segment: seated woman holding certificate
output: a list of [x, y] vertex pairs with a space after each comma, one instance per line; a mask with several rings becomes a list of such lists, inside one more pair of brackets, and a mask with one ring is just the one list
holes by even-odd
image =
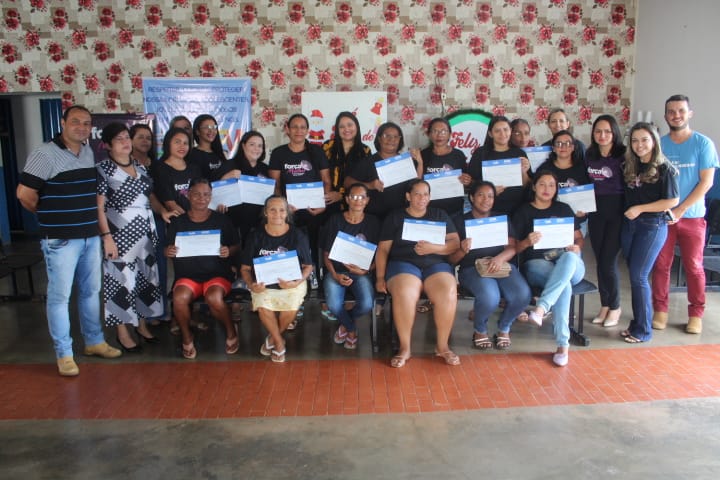
[[[503, 116], [493, 116], [489, 124], [487, 134], [484, 144], [476, 149], [469, 162], [467, 172], [474, 181], [490, 181], [496, 186], [497, 196], [494, 207], [496, 212], [504, 214], [512, 215], [523, 202], [524, 187], [530, 184], [531, 172], [530, 163], [523, 150], [510, 144], [511, 132], [510, 120]], [[496, 161], [518, 159], [518, 165], [498, 165]]]
[[259, 317], [268, 334], [260, 349], [261, 355], [269, 357], [276, 363], [285, 363], [286, 348], [282, 334], [294, 320], [307, 292], [307, 279], [313, 271], [313, 266], [307, 236], [298, 228], [291, 225], [291, 218], [288, 203], [283, 196], [271, 196], [266, 200], [263, 213], [264, 225], [252, 231], [244, 246], [241, 258], [241, 274], [251, 293], [253, 310], [258, 312]]
[[391, 360], [390, 366], [397, 368], [404, 366], [411, 355], [411, 337], [415, 316], [415, 306], [423, 290], [434, 305], [434, 316], [437, 332], [435, 355], [443, 358], [447, 365], [460, 365], [460, 359], [449, 347], [448, 342], [455, 316], [457, 303], [457, 288], [453, 268], [448, 262], [448, 256], [459, 248], [460, 242], [454, 224], [444, 211], [428, 207], [430, 199], [430, 186], [423, 180], [417, 179], [410, 182], [406, 196], [408, 207], [391, 212], [384, 221], [376, 254], [376, 291], [392, 294], [393, 317], [399, 340], [399, 351]]
[[223, 299], [230, 292], [233, 279], [232, 260], [239, 250], [239, 238], [236, 230], [226, 216], [208, 208], [211, 198], [211, 185], [207, 179], [201, 178], [190, 181], [188, 193], [189, 207], [188, 211], [173, 220], [168, 227], [165, 254], [168, 258], [173, 258], [175, 281], [173, 289], [173, 310], [182, 335], [182, 356], [187, 359], [194, 359], [197, 354], [190, 329], [191, 303], [197, 298], [203, 295], [212, 315], [219, 320], [226, 329], [225, 353], [230, 354], [237, 353], [239, 346], [239, 339], [231, 319], [230, 309]]
[[[461, 286], [471, 292], [474, 297], [474, 324], [473, 345], [482, 350], [492, 348], [494, 344], [497, 349], [507, 349], [511, 344], [510, 329], [516, 317], [522, 313], [531, 300], [531, 291], [525, 279], [515, 266], [511, 263], [516, 254], [516, 243], [514, 232], [507, 216], [496, 216], [492, 211], [495, 195], [495, 188], [492, 183], [483, 181], [471, 184], [468, 196], [472, 207], [471, 211], [454, 219], [461, 241], [461, 247], [449, 257], [451, 262], [460, 266], [458, 277]], [[497, 308], [501, 298], [505, 299], [506, 305], [498, 321], [498, 330], [493, 342], [489, 338], [487, 325], [489, 317]]]
[[[327, 305], [332, 314], [336, 316], [340, 323], [333, 339], [336, 344], [343, 344], [346, 349], [357, 349], [357, 335], [356, 320], [370, 311], [373, 306], [374, 292], [371, 274], [373, 253], [370, 246], [365, 248], [365, 241], [377, 245], [380, 227], [378, 220], [373, 215], [366, 215], [364, 211], [369, 200], [367, 187], [357, 182], [346, 191], [345, 199], [348, 206], [346, 211], [338, 213], [329, 218], [323, 230], [322, 247], [323, 260], [326, 270], [323, 281]], [[353, 308], [349, 310], [344, 309], [345, 293], [348, 288], [352, 292], [355, 302]], [[363, 244], [356, 245], [340, 238], [343, 235], [349, 235]], [[350, 257], [354, 253], [365, 253], [364, 257], [356, 260], [338, 261]], [[367, 265], [359, 264], [367, 258]]]
[[523, 254], [522, 270], [530, 286], [543, 289], [535, 308], [529, 312], [528, 320], [538, 326], [542, 325], [544, 315], [552, 308], [555, 340], [557, 345], [557, 350], [553, 357], [553, 362], [560, 367], [568, 364], [569, 338], [569, 309], [572, 296], [572, 286], [584, 279], [585, 267], [580, 254], [583, 243], [583, 238], [576, 218], [571, 208], [567, 204], [557, 201], [558, 190], [556, 177], [551, 171], [539, 170], [532, 181], [533, 200], [521, 206], [513, 217], [513, 227], [519, 241], [515, 243], [517, 252]]

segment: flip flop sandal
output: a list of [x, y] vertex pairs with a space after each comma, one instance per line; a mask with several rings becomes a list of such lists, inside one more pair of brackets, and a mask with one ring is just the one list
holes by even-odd
[[239, 337], [237, 336], [231, 341], [226, 340], [225, 351], [226, 354], [231, 355], [236, 353], [239, 349]]
[[627, 329], [620, 332], [620, 336], [624, 338], [629, 337], [631, 335], [629, 329]]
[[271, 361], [274, 363], [284, 363], [286, 360], [286, 349], [281, 350], [283, 351], [278, 351], [273, 349], [271, 353]]
[[260, 349], [261, 356], [262, 355], [268, 357], [272, 355], [272, 350], [273, 350], [275, 346], [271, 344], [270, 343], [270, 336], [268, 335]]
[[402, 368], [411, 357], [408, 355], [407, 357], [400, 355], [396, 355], [391, 358], [390, 365], [393, 368]]
[[344, 343], [344, 348], [349, 350], [353, 350], [357, 348], [357, 344], [358, 338], [357, 336], [353, 337], [347, 336]]
[[525, 323], [529, 321], [528, 313], [524, 311], [523, 311], [516, 317], [516, 321], [522, 322]]
[[333, 338], [334, 343], [340, 345], [340, 344], [344, 344], [347, 338], [348, 333], [343, 327], [343, 331], [341, 333], [341, 327], [336, 330], [336, 331]]
[[300, 317], [299, 317], [295, 319], [286, 327], [287, 332], [288, 331], [293, 331], [297, 328], [298, 324], [298, 321]]
[[443, 358], [443, 359], [447, 365], [454, 366], [460, 365], [460, 357], [450, 350], [446, 350], [448, 351], [442, 352], [435, 351], [435, 356]]
[[623, 338], [626, 343], [635, 344], [636, 344], [644, 342], [644, 341], [637, 338], [631, 335], [629, 335]]
[[324, 310], [321, 310], [321, 315], [326, 319], [329, 321], [336, 321], [339, 319], [328, 309]]
[[421, 304], [416, 307], [417, 312], [420, 313], [426, 313], [431, 311], [432, 309], [432, 303], [428, 301], [428, 302]]
[[209, 325], [205, 322], [203, 321], [199, 321], [195, 326], [196, 329], [203, 332], [208, 330], [209, 329]]
[[510, 339], [509, 334], [496, 334], [494, 337], [495, 343], [495, 347], [499, 350], [505, 350], [509, 348], [512, 343]]
[[190, 342], [189, 344], [182, 344], [182, 354], [185, 359], [194, 359], [196, 358], [197, 352], [194, 345], [194, 342]]
[[488, 334], [477, 334], [478, 336], [473, 335], [473, 343], [474, 347], [483, 350], [489, 349], [493, 347], [493, 343], [487, 335]]

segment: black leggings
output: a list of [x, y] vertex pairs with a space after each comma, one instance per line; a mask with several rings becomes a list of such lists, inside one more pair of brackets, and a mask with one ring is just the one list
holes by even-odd
[[617, 261], [620, 250], [620, 236], [623, 220], [623, 203], [622, 196], [617, 196], [606, 196], [598, 197], [597, 206], [598, 211], [590, 214], [588, 222], [589, 235], [597, 266], [598, 287], [602, 306], [615, 310], [620, 307], [619, 280]]

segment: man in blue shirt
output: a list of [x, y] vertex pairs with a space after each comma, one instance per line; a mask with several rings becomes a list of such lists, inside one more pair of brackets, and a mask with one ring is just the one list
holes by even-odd
[[49, 142], [39, 147], [29, 155], [16, 192], [17, 197], [24, 208], [37, 215], [42, 236], [41, 245], [45, 260], [48, 280], [46, 306], [49, 330], [54, 344], [59, 374], [63, 376], [77, 376], [79, 369], [73, 358], [72, 340], [70, 333], [69, 303], [74, 282], [77, 286], [78, 310], [81, 330], [85, 343], [84, 354], [111, 358], [119, 357], [122, 352], [106, 344], [100, 320], [101, 254], [100, 236], [110, 232], [98, 232], [98, 223], [96, 171], [93, 152], [87, 141], [92, 127], [91, 113], [85, 108], [77, 105], [67, 108], [61, 121], [62, 132]]
[[656, 261], [652, 276], [654, 316], [652, 326], [656, 329], [664, 329], [668, 323], [670, 273], [674, 256], [675, 243], [679, 245], [681, 256], [687, 279], [688, 321], [685, 329], [687, 333], [698, 334], [702, 332], [702, 321], [705, 305], [705, 274], [703, 266], [703, 253], [706, 235], [705, 208], [705, 195], [712, 187], [716, 168], [718, 168], [718, 155], [713, 142], [707, 137], [690, 129], [689, 121], [693, 113], [689, 105], [689, 98], [684, 95], [673, 95], [665, 103], [665, 119], [671, 131], [661, 139], [661, 147], [664, 154], [679, 171], [678, 181], [679, 185], [680, 202], [672, 211], [674, 218], [669, 224], [667, 240]]

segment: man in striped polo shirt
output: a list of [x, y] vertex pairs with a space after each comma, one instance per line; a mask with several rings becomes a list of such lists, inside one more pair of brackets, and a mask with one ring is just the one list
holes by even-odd
[[98, 231], [96, 172], [93, 152], [87, 142], [91, 132], [92, 123], [90, 111], [81, 106], [71, 106], [65, 111], [61, 120], [62, 131], [51, 141], [39, 147], [29, 155], [16, 192], [22, 206], [37, 215], [42, 237], [41, 246], [45, 259], [48, 280], [46, 308], [50, 335], [53, 339], [59, 373], [64, 376], [79, 375], [79, 369], [74, 360], [70, 330], [69, 302], [74, 283], [77, 287], [77, 297], [80, 325], [85, 344], [84, 353], [105, 358], [120, 357], [121, 351], [106, 344], [101, 324], [100, 293], [102, 276], [100, 234], [110, 234]]

